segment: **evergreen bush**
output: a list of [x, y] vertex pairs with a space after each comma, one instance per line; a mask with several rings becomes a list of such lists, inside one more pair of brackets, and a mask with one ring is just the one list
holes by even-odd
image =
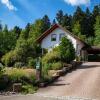
[[59, 50], [61, 58], [62, 63], [63, 62], [70, 63], [71, 61], [75, 59], [75, 50], [72, 43], [69, 39], [66, 38], [68, 37], [63, 37], [59, 46]]

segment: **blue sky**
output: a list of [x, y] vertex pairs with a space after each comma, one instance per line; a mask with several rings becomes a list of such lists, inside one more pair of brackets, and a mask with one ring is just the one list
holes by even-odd
[[13, 28], [16, 25], [22, 27], [20, 28], [24, 28], [25, 26], [28, 22], [32, 23], [33, 22], [37, 19], [43, 17], [43, 15], [47, 14], [50, 18], [52, 21], [55, 18], [56, 14], [57, 11], [61, 9], [66, 13], [71, 14], [75, 11], [77, 5], [80, 5], [81, 6], [83, 10], [87, 7], [89, 7], [91, 11], [93, 9], [94, 5], [99, 4], [100, 4], [100, 0], [0, 0], [0, 20], [1, 20], [3, 24], [7, 24], [9, 28]]

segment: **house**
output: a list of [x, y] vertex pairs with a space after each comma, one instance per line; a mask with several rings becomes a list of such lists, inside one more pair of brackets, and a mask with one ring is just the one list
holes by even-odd
[[53, 50], [51, 49], [59, 45], [61, 41], [61, 38], [65, 36], [72, 42], [73, 46], [75, 49], [76, 55], [79, 56], [84, 57], [82, 58], [87, 59], [87, 52], [86, 48], [87, 48], [90, 46], [87, 44], [79, 38], [72, 33], [65, 29], [61, 26], [57, 24], [54, 25], [42, 34], [37, 40], [38, 43], [40, 43], [42, 50], [42, 54], [45, 48], [46, 49], [49, 51]]

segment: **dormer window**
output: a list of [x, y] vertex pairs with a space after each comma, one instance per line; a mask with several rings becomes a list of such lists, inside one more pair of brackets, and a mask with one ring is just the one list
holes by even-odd
[[56, 34], [52, 34], [51, 37], [51, 41], [56, 41]]
[[59, 40], [60, 40], [65, 36], [64, 33], [61, 33], [59, 36]]

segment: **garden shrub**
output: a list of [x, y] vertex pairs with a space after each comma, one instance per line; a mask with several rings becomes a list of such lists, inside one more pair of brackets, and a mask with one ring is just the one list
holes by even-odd
[[27, 94], [28, 93], [32, 94], [36, 92], [37, 88], [37, 87], [32, 86], [34, 85], [27, 84], [25, 85], [23, 85], [22, 88], [22, 93]]
[[16, 54], [17, 51], [15, 50], [13, 51], [11, 51], [7, 53], [3, 56], [1, 60], [5, 65], [7, 67], [8, 67], [11, 66], [9, 67], [13, 66], [16, 61], [16, 59], [19, 59], [17, 55], [16, 56], [17, 52]]
[[28, 84], [36, 85], [36, 77], [33, 75], [29, 75], [27, 77], [25, 76], [21, 79], [23, 80], [23, 84], [29, 83]]
[[[24, 39], [20, 39], [22, 38], [18, 39], [18, 41], [17, 41], [15, 49], [7, 53], [2, 57], [2, 62], [6, 65], [4, 66], [11, 67], [16, 63], [19, 62], [25, 63], [23, 64], [27, 65], [28, 64], [33, 66], [34, 62], [32, 59], [28, 62], [30, 63], [27, 63], [28, 56], [29, 57], [34, 57], [34, 58], [42, 54], [40, 52], [41, 50], [39, 46], [37, 46], [36, 42], [35, 45], [32, 41], [28, 40], [30, 41]], [[31, 44], [29, 43], [32, 42]]]
[[22, 87], [23, 85], [27, 87], [26, 91], [28, 92], [26, 93], [31, 93], [29, 92], [33, 93], [30, 91], [34, 91], [35, 90], [35, 86], [34, 88], [33, 85], [36, 86], [37, 86], [36, 81], [36, 79], [34, 73], [31, 73], [27, 71], [29, 70], [18, 68], [20, 69], [16, 68], [5, 68], [5, 72], [1, 75], [0, 76], [0, 90], [4, 90], [5, 89], [10, 87], [8, 86], [10, 86], [14, 83], [22, 83]]
[[46, 75], [48, 75], [48, 70], [50, 70], [50, 64], [46, 63], [45, 62], [42, 66], [42, 72], [43, 76]]
[[31, 58], [33, 57], [28, 57], [27, 62], [29, 67], [35, 68], [36, 64], [36, 59]]
[[[26, 58], [25, 54], [27, 53], [22, 50], [24, 49], [22, 48], [16, 48], [16, 49], [9, 52], [4, 55], [1, 60], [2, 60], [2, 62], [6, 65], [4, 66], [11, 67], [17, 62], [24, 62], [25, 64], [27, 56]], [[23, 55], [23, 51], [25, 53]]]
[[51, 64], [51, 69], [54, 70], [59, 70], [63, 67], [61, 62], [55, 62]]
[[48, 49], [43, 48], [43, 54], [44, 54], [48, 53]]
[[[2, 62], [6, 65], [4, 66], [8, 66], [12, 65], [13, 60], [12, 62], [13, 57], [12, 59], [13, 55], [14, 57], [14, 52], [12, 51], [3, 56], [1, 60], [2, 60]], [[11, 57], [11, 55], [12, 55], [12, 56]]]
[[73, 60], [75, 59], [75, 50], [72, 43], [69, 39], [66, 38], [68, 37], [63, 37], [59, 46], [59, 51], [61, 56], [61, 60], [64, 62], [69, 63]]
[[19, 68], [23, 67], [25, 64], [21, 62], [16, 62], [14, 65], [14, 67]]
[[51, 76], [49, 75], [44, 74], [44, 75], [41, 80], [41, 82], [46, 82], [50, 83], [52, 80]]
[[5, 68], [5, 74], [8, 75], [9, 78], [11, 83], [19, 83], [20, 82], [24, 84], [28, 83], [31, 84], [35, 84], [36, 79], [34, 74], [32, 70], [32, 73], [27, 71], [27, 70], [19, 68], [20, 69], [16, 68]]
[[54, 62], [46, 64], [45, 63], [43, 67], [46, 74], [47, 70], [60, 70], [63, 66], [61, 62], [60, 61], [58, 62]]
[[61, 59], [60, 56], [60, 55], [58, 51], [52, 51], [48, 53], [43, 57], [42, 62], [45, 63], [50, 63], [59, 61]]
[[0, 77], [3, 73], [3, 67], [4, 67], [0, 62]]
[[36, 77], [33, 75], [32, 75], [28, 77], [30, 81], [31, 81], [33, 85], [36, 85]]
[[52, 51], [44, 55], [42, 59], [42, 71], [43, 75], [48, 76], [48, 70], [58, 70], [62, 68], [61, 59], [61, 57], [59, 51], [59, 47], [55, 47]]
[[25, 75], [27, 75], [24, 71], [24, 70], [19, 69], [15, 68], [11, 70], [8, 74], [9, 77], [12, 83], [15, 83], [22, 82], [23, 77], [28, 77]]

